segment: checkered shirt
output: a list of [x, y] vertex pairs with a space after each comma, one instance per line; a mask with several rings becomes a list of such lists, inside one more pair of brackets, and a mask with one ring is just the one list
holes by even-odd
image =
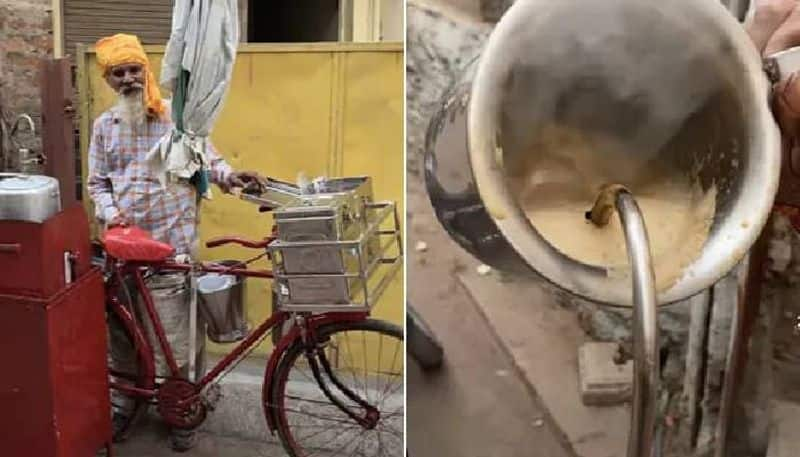
[[[151, 171], [146, 162], [146, 156], [162, 136], [173, 129], [173, 123], [168, 119], [149, 119], [138, 136], [122, 119], [114, 107], [95, 119], [89, 151], [88, 178], [87, 189], [95, 205], [97, 218], [102, 222], [109, 221], [121, 213], [127, 222], [149, 231], [155, 239], [169, 244], [176, 250], [176, 254], [191, 254], [196, 252], [198, 216], [197, 192], [191, 184], [179, 183], [162, 186], [157, 176]], [[232, 169], [209, 143], [206, 154], [210, 166], [211, 182], [216, 183], [225, 182]]]

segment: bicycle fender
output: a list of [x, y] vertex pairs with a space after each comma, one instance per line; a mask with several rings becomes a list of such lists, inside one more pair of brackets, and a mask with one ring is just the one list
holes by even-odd
[[[269, 394], [272, 390], [275, 379], [274, 374], [284, 354], [296, 340], [300, 339], [300, 328], [294, 325], [287, 334], [282, 337], [277, 346], [272, 352], [267, 364], [265, 372], [265, 379], [262, 385], [262, 401], [269, 430], [273, 434], [277, 429], [277, 425], [273, 415], [268, 406], [269, 398]], [[366, 319], [368, 315], [367, 313], [327, 313], [311, 317], [307, 320], [309, 332], [314, 332], [321, 327], [330, 324], [344, 322], [354, 322]]]

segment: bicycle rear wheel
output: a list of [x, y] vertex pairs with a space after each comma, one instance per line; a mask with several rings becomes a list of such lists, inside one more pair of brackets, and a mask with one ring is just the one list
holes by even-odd
[[[365, 320], [358, 322], [336, 323], [317, 328], [314, 347], [309, 348], [299, 339], [287, 350], [276, 371], [267, 411], [273, 414], [283, 446], [292, 457], [375, 456], [403, 456], [404, 406], [404, 363], [403, 330], [398, 326], [378, 320]], [[374, 422], [365, 424], [345, 412], [337, 402], [360, 418], [370, 417]], [[323, 386], [330, 392], [324, 393]], [[353, 394], [362, 401], [352, 398]]]

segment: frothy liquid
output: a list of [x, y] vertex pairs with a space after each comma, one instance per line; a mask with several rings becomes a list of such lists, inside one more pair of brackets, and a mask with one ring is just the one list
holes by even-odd
[[[623, 229], [616, 210], [608, 225], [599, 228], [585, 219], [585, 212], [591, 209], [602, 185], [612, 183], [609, 171], [615, 168], [614, 156], [603, 156], [603, 166], [595, 166], [579, 158], [599, 156], [576, 147], [576, 143], [560, 143], [559, 158], [546, 157], [529, 163], [528, 169], [520, 170], [512, 180], [512, 185], [527, 216], [539, 233], [562, 253], [583, 263], [607, 268], [611, 275], [629, 276], [630, 269]], [[639, 167], [640, 178], [624, 184], [630, 189], [643, 215], [649, 238], [657, 289], [663, 291], [675, 284], [683, 275], [685, 268], [698, 257], [708, 237], [715, 212], [716, 190], [714, 186], [704, 192], [698, 185], [692, 185], [688, 178], [675, 181], [673, 173], [670, 179], [661, 178], [648, 167]], [[628, 155], [617, 166], [625, 167], [626, 173], [633, 169]]]

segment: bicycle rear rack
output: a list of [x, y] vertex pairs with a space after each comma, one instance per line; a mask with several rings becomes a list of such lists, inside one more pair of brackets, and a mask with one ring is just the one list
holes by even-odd
[[[368, 312], [383, 294], [403, 264], [403, 252], [399, 219], [395, 202], [364, 203], [369, 222], [364, 230], [354, 239], [322, 241], [287, 241], [279, 239], [269, 245], [268, 250], [272, 256], [274, 281], [277, 299], [276, 308], [290, 312]], [[301, 271], [288, 271], [285, 260], [289, 255], [306, 260], [308, 265], [323, 257], [340, 256], [339, 271], [333, 272]]]

